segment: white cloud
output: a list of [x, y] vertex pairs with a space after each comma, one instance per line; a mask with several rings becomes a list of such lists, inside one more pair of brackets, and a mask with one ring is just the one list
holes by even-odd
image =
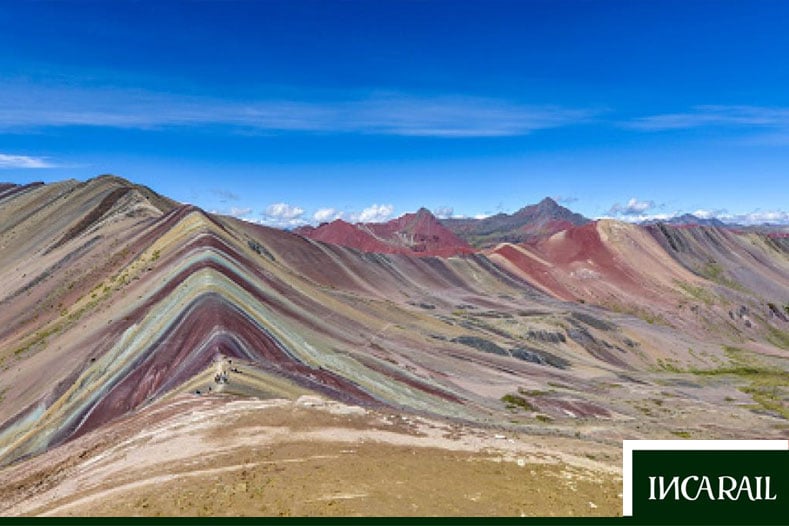
[[390, 218], [394, 211], [393, 205], [389, 204], [373, 204], [357, 214], [351, 214], [351, 220], [354, 222], [368, 223], [383, 222]]
[[714, 211], [702, 209], [698, 209], [691, 213], [694, 216], [703, 219], [709, 219], [715, 217], [716, 217], [716, 215]]
[[234, 217], [239, 218], [247, 216], [252, 212], [252, 208], [246, 207], [231, 207], [228, 214]]
[[261, 214], [261, 218], [258, 223], [278, 228], [292, 228], [304, 225], [308, 223], [303, 217], [305, 211], [303, 208], [282, 202], [274, 203], [266, 207], [265, 211]]
[[566, 196], [558, 195], [553, 197], [553, 200], [561, 204], [570, 204], [578, 201], [579, 199], [577, 197], [571, 196]]
[[728, 215], [726, 210], [722, 209], [708, 210], [710, 209], [697, 209], [690, 214], [701, 219], [710, 219], [717, 218], [719, 219]]
[[40, 169], [43, 168], [54, 168], [58, 166], [43, 157], [35, 157], [29, 156], [4, 154], [0, 153], [0, 168]]
[[366, 133], [412, 136], [455, 137], [485, 137], [525, 135], [537, 130], [566, 126], [587, 121], [599, 112], [594, 111], [563, 108], [554, 106], [529, 106], [516, 104], [501, 100], [476, 97], [456, 96], [422, 97], [399, 94], [377, 94], [367, 99], [353, 102], [347, 105], [351, 125]]
[[214, 209], [210, 209], [209, 212], [213, 214], [217, 214], [231, 216], [244, 221], [260, 224], [263, 222], [251, 216], [254, 210], [250, 207], [235, 207], [231, 206], [230, 208]]
[[[689, 213], [703, 220], [717, 219], [727, 224], [749, 226], [766, 224], [781, 225], [789, 225], [789, 212], [781, 210], [770, 210], [766, 211], [758, 210], [747, 213], [730, 213], [723, 209], [708, 210], [704, 209], [699, 209]], [[686, 212], [678, 211], [669, 213], [647, 214], [633, 214], [616, 216], [612, 214], [601, 216], [596, 219], [616, 219], [628, 222], [637, 223], [659, 221], [667, 221], [682, 216]]]
[[272, 218], [291, 220], [301, 217], [304, 213], [304, 209], [281, 202], [269, 205], [265, 210], [265, 215]]
[[694, 107], [690, 112], [659, 114], [634, 119], [624, 124], [625, 127], [646, 131], [658, 131], [704, 127], [709, 126], [741, 126], [767, 128], [789, 128], [789, 108], [777, 108], [741, 105], [737, 106], [706, 105]]
[[315, 222], [319, 223], [330, 222], [340, 218], [344, 215], [344, 211], [339, 211], [333, 208], [321, 208], [314, 213], [312, 217]]
[[672, 213], [644, 214], [639, 214], [621, 215], [619, 216], [609, 213], [605, 215], [597, 217], [596, 219], [614, 219], [625, 222], [633, 223], [637, 223], [657, 221], [667, 221], [682, 214], [678, 212], [674, 212]]
[[738, 224], [749, 225], [765, 224], [766, 223], [770, 224], [789, 225], [789, 212], [780, 210], [765, 211], [757, 210], [752, 212], [743, 214], [736, 214], [726, 217], [719, 218], [726, 222], [730, 222]]
[[614, 216], [638, 216], [642, 215], [647, 211], [653, 209], [655, 205], [654, 201], [640, 201], [635, 198], [631, 198], [624, 206], [619, 203], [615, 203], [608, 212], [609, 215]]
[[[740, 225], [753, 225], [768, 224], [789, 225], [789, 212], [780, 210], [770, 210], [764, 211], [758, 209], [754, 211], [746, 213], [731, 213], [724, 209], [715, 209], [711, 210], [705, 209], [699, 209], [690, 213], [701, 219], [717, 219], [727, 224]], [[673, 215], [675, 216], [683, 215], [678, 212]]]
[[211, 193], [221, 198], [221, 202], [225, 202], [229, 200], [234, 201], [240, 200], [237, 194], [227, 190], [219, 189], [210, 189]]
[[454, 208], [447, 206], [442, 206], [437, 208], [434, 212], [434, 214], [437, 218], [442, 219], [452, 218], [454, 213]]
[[248, 100], [231, 100], [200, 96], [114, 87], [101, 88], [67, 85], [45, 85], [15, 82], [0, 82], [0, 129], [72, 126], [87, 126], [140, 129], [152, 129], [171, 126], [202, 126], [221, 125], [249, 131], [282, 132], [355, 133], [385, 135], [447, 137], [483, 137], [524, 135], [538, 130], [568, 126], [588, 121], [600, 112], [595, 110], [566, 108], [555, 106], [530, 106], [497, 99], [450, 95], [428, 97], [410, 94], [380, 92], [328, 100], [324, 93], [316, 100], [295, 100], [264, 98]]

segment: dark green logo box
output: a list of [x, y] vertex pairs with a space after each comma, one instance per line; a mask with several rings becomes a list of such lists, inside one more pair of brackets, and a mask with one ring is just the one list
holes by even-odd
[[[775, 451], [731, 450], [712, 451], [686, 450], [675, 451], [657, 450], [634, 450], [633, 455], [633, 519], [640, 524], [789, 524], [789, 452], [782, 450]], [[659, 477], [663, 477], [663, 485], [661, 489]]]

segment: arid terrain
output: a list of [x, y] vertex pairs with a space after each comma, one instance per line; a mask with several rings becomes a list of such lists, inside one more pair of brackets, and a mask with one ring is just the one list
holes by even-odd
[[[617, 515], [620, 504], [615, 448], [556, 437], [529, 437], [514, 433], [501, 434], [404, 415], [373, 412], [304, 395], [295, 402], [284, 400], [230, 400], [221, 396], [198, 398], [182, 394], [167, 404], [156, 403], [145, 412], [119, 420], [104, 433], [94, 433], [28, 461], [26, 480], [1, 485], [7, 513], [49, 515], [409, 515]], [[42, 480], [32, 496], [26, 483]], [[452, 488], [435, 484], [438, 476]]]
[[386, 223], [356, 225], [339, 221], [292, 232], [260, 226], [179, 203], [119, 177], [103, 176], [84, 182], [0, 186], [0, 514], [9, 515], [620, 515], [622, 439], [785, 438], [789, 436], [789, 240], [787, 232], [690, 224], [637, 225], [610, 220], [590, 221], [548, 200], [506, 217], [443, 223], [425, 209]]

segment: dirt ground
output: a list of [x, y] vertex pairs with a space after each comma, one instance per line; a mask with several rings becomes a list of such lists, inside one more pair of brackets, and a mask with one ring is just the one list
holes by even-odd
[[205, 468], [168, 481], [122, 492], [111, 497], [59, 509], [65, 515], [186, 515], [365, 516], [375, 515], [550, 516], [616, 515], [621, 512], [620, 487], [611, 477], [603, 477], [562, 465], [526, 464], [522, 466], [493, 457], [435, 449], [410, 448], [371, 443], [362, 444], [322, 443], [301, 442], [230, 455], [222, 459], [221, 468]]
[[615, 516], [621, 514], [621, 481], [617, 448], [558, 437], [505, 436], [491, 431], [396, 414], [383, 414], [308, 397], [296, 401], [242, 401], [218, 396], [200, 399], [178, 398], [117, 422], [109, 432], [91, 434], [22, 463], [0, 470], [0, 501], [5, 515], [116, 516], [444, 516]]

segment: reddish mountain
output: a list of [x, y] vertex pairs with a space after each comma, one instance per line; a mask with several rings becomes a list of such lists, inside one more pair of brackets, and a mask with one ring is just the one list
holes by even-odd
[[363, 223], [351, 224], [341, 220], [325, 223], [317, 227], [303, 227], [294, 231], [303, 236], [316, 240], [348, 247], [368, 252], [410, 254], [414, 255], [447, 257], [455, 255], [474, 253], [473, 248], [444, 226], [429, 210], [423, 208], [416, 212], [404, 215], [385, 223]]
[[395, 253], [404, 251], [398, 250], [375, 237], [360, 224], [356, 225], [338, 219], [329, 223], [324, 223], [317, 227], [308, 226], [299, 228], [293, 231], [300, 235], [322, 242], [344, 246], [368, 252]]

